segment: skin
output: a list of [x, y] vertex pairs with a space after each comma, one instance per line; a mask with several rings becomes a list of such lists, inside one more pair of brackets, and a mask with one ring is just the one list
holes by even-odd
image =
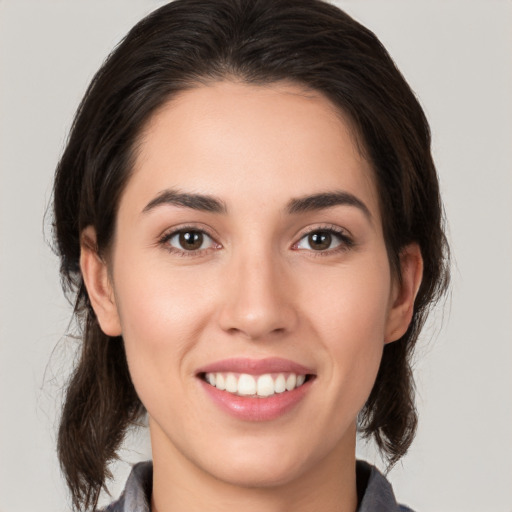
[[[115, 236], [107, 262], [94, 252], [95, 231], [91, 226], [83, 232], [81, 266], [90, 298], [104, 333], [123, 336], [130, 370], [137, 391], [148, 412], [154, 463], [152, 510], [162, 512], [233, 510], [257, 511], [356, 511], [357, 503], [355, 475], [356, 417], [373, 387], [384, 345], [403, 336], [411, 319], [413, 304], [421, 279], [422, 263], [419, 248], [413, 243], [401, 253], [402, 284], [392, 277], [384, 240], [377, 193], [370, 164], [359, 153], [349, 125], [324, 96], [292, 84], [255, 86], [225, 81], [182, 92], [153, 116], [142, 134], [135, 168], [120, 201]], [[196, 369], [207, 364], [230, 357], [281, 357], [313, 369], [315, 377], [303, 399], [294, 408], [272, 421], [243, 421], [220, 410], [205, 393]], [[216, 196], [227, 206], [227, 213], [207, 212], [165, 203], [144, 211], [148, 204], [166, 189]], [[340, 191], [354, 195], [369, 212], [348, 203], [301, 213], [288, 213], [289, 200], [327, 191]], [[161, 237], [184, 226], [209, 233], [200, 251], [184, 255], [177, 240]], [[320, 251], [308, 243], [307, 232], [334, 227], [352, 242], [332, 236], [332, 245]]]

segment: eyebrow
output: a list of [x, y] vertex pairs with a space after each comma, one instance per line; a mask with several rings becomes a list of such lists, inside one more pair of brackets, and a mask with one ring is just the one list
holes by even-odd
[[172, 189], [168, 189], [161, 192], [144, 207], [143, 213], [149, 212], [159, 206], [166, 205], [170, 205], [179, 206], [212, 213], [227, 214], [227, 207], [223, 201], [210, 195], [206, 195], [193, 193], [185, 193]]
[[371, 221], [373, 219], [369, 209], [364, 202], [352, 194], [344, 191], [335, 191], [333, 192], [328, 192], [315, 194], [293, 199], [288, 203], [286, 209], [289, 214], [303, 213], [318, 210], [334, 207], [334, 206], [345, 205], [355, 207], [362, 211], [367, 218]]
[[[314, 194], [292, 199], [287, 203], [286, 210], [288, 214], [297, 214], [330, 208], [341, 205], [345, 205], [355, 207], [362, 211], [371, 222], [372, 218], [370, 211], [363, 201], [352, 194], [344, 191], [335, 191]], [[149, 212], [159, 206], [166, 205], [170, 205], [179, 206], [212, 213], [227, 214], [228, 210], [226, 204], [220, 199], [210, 195], [206, 195], [195, 193], [186, 193], [171, 189], [166, 189], [160, 193], [145, 206], [143, 213]]]

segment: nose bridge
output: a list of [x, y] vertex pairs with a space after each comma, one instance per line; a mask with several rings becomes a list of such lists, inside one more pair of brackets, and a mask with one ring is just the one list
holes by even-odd
[[277, 253], [270, 244], [262, 244], [252, 243], [244, 248], [238, 247], [232, 253], [228, 267], [226, 281], [228, 282], [220, 316], [221, 327], [227, 331], [240, 333], [251, 339], [259, 339], [273, 333], [291, 330], [296, 322], [296, 317], [291, 295], [291, 287], [287, 285], [287, 274], [284, 263]]

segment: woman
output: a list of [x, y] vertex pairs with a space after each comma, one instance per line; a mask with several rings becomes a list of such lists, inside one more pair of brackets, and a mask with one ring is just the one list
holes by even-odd
[[92, 510], [126, 430], [147, 412], [154, 461], [135, 466], [122, 497], [108, 508], [115, 511], [248, 510], [400, 510], [387, 481], [376, 469], [355, 460], [356, 431], [374, 439], [391, 466], [405, 453], [413, 439], [416, 425], [410, 357], [429, 308], [445, 290], [448, 281], [447, 256], [437, 178], [431, 156], [428, 124], [414, 95], [375, 36], [334, 6], [315, 0], [179, 0], [159, 9], [135, 26], [98, 72], [81, 103], [55, 179], [54, 202], [56, 236], [66, 287], [76, 294], [75, 313], [83, 324], [83, 350], [67, 391], [59, 434], [59, 456], [77, 509]]

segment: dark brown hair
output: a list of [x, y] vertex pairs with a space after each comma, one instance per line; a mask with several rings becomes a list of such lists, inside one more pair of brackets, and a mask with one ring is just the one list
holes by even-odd
[[417, 423], [410, 360], [418, 335], [430, 308], [445, 291], [448, 281], [448, 251], [445, 239], [437, 176], [431, 155], [429, 126], [417, 99], [375, 35], [339, 9], [319, 0], [178, 0], [156, 10], [136, 25], [108, 58], [90, 84], [75, 117], [69, 139], [56, 172], [54, 190], [54, 227], [65, 291], [73, 293], [76, 314], [83, 331], [81, 354], [67, 389], [58, 438], [59, 457], [76, 508], [86, 510], [95, 507], [101, 489], [109, 476], [108, 469], [128, 428], [145, 413], [129, 376], [122, 338], [111, 338], [101, 331], [85, 289], [79, 266], [81, 231], [91, 225], [97, 232], [97, 248], [100, 256], [107, 251], [113, 235], [119, 199], [130, 176], [137, 139], [149, 118], [178, 92], [208, 82], [229, 79], [255, 84], [290, 81], [321, 92], [351, 120], [366, 157], [372, 164], [379, 193], [385, 240], [392, 268], [399, 275], [400, 250], [411, 241], [419, 243], [424, 261], [424, 273], [409, 329], [401, 339], [386, 346], [375, 385], [358, 421], [363, 436], [373, 436], [391, 466], [405, 453], [413, 439]]

